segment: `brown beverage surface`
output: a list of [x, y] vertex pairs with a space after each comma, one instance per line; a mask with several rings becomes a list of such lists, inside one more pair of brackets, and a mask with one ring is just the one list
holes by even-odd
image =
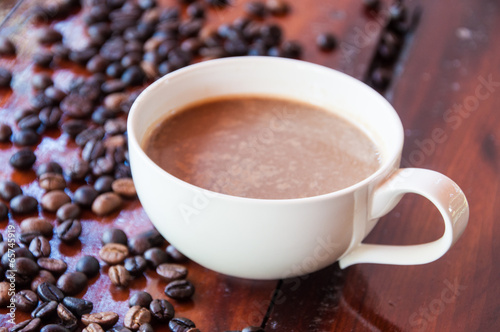
[[375, 145], [363, 131], [341, 117], [315, 106], [291, 100], [256, 96], [238, 96], [213, 100], [190, 106], [165, 119], [154, 127], [144, 146], [146, 154], [159, 166], [176, 177], [199, 187], [221, 193], [249, 198], [276, 199], [302, 198], [329, 193], [352, 185], [364, 179], [376, 171], [379, 166], [379, 155]]

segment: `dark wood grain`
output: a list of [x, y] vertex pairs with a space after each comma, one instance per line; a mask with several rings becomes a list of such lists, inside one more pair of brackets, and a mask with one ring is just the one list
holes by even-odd
[[[361, 4], [348, 1], [320, 2], [310, 0], [292, 3], [292, 14], [277, 20], [285, 27], [286, 39], [300, 40], [305, 46], [304, 59], [340, 69], [358, 78], [363, 77], [374, 51], [382, 24], [373, 25], [368, 39], [361, 45], [357, 39], [357, 29], [365, 29], [372, 19], [363, 12]], [[177, 315], [191, 318], [202, 331], [239, 330], [246, 326], [264, 324], [278, 281], [252, 281], [229, 277], [215, 273], [191, 262], [189, 266], [189, 279], [197, 286], [193, 300], [187, 303], [174, 303]], [[0, 34], [9, 36], [18, 46], [18, 57], [0, 58], [0, 65], [11, 69], [14, 74], [12, 89], [0, 89], [0, 119], [17, 130], [13, 116], [16, 110], [29, 106], [29, 96], [33, 94], [29, 83], [33, 74], [44, 70], [32, 65], [30, 59], [38, 47], [35, 39], [36, 31], [45, 24], [34, 24], [29, 21], [30, 9], [42, 0], [24, 1], [6, 21], [1, 29]], [[77, 261], [82, 255], [96, 255], [100, 247], [100, 235], [103, 229], [114, 227], [122, 228], [130, 237], [152, 226], [137, 200], [130, 200], [123, 211], [101, 219], [87, 211], [82, 217], [83, 229], [80, 241], [72, 245], [63, 244], [55, 237], [51, 239], [51, 245], [55, 249], [51, 256], [65, 258], [71, 272]], [[129, 295], [139, 290], [147, 290], [156, 298], [167, 298], [163, 293], [164, 285], [151, 270], [143, 277], [134, 280], [128, 290], [121, 290], [111, 285], [106, 274], [107, 268], [103, 267], [101, 275], [90, 280], [88, 288], [77, 296], [94, 301], [94, 312], [108, 310], [119, 312], [121, 324], [128, 306], [127, 302]], [[54, 160], [66, 167], [81, 153], [72, 140], [58, 130], [53, 130], [46, 133], [36, 149], [37, 161], [34, 168], [46, 161]], [[24, 192], [40, 199], [44, 191], [37, 184], [34, 171], [21, 172], [13, 170], [8, 163], [8, 158], [19, 149], [11, 144], [0, 144], [0, 179], [11, 179], [22, 185]], [[74, 13], [67, 18], [48, 21], [64, 34], [64, 41], [72, 47], [79, 48], [86, 43], [81, 13]], [[56, 86], [66, 89], [75, 76], [88, 74], [80, 67], [66, 62], [62, 67], [46, 70], [53, 74]], [[242, 15], [245, 1], [237, 1], [226, 10], [211, 11], [208, 24], [216, 26]], [[316, 35], [324, 31], [336, 32], [341, 41], [341, 49], [331, 53], [319, 52], [315, 44]], [[4, 230], [9, 222], [17, 226], [26, 216], [10, 215], [9, 221], [0, 222], [0, 228]], [[0, 309], [0, 326], [9, 326], [5, 309]], [[26, 319], [28, 315], [17, 311], [16, 322]], [[163, 6], [178, 4], [175, 0], [158, 1]], [[38, 214], [54, 220], [54, 215], [40, 210]], [[158, 325], [156, 331], [167, 331], [168, 327]], [[71, 184], [70, 190], [75, 190], [79, 184]]]
[[[283, 283], [280, 291], [283, 301], [275, 305], [265, 331], [499, 331], [500, 288], [496, 285], [500, 277], [498, 265], [498, 213], [500, 173], [498, 156], [500, 145], [500, 119], [497, 114], [500, 104], [500, 61], [496, 55], [500, 50], [500, 45], [494, 42], [499, 26], [500, 7], [496, 1], [464, 1], [452, 6], [444, 2], [421, 2], [423, 15], [411, 45], [407, 49], [388, 95], [402, 119], [405, 130], [405, 143], [402, 166], [428, 168], [444, 173], [456, 181], [467, 195], [471, 210], [469, 224], [463, 236], [447, 254], [437, 261], [426, 265], [398, 267], [366, 264], [354, 266], [342, 271], [335, 265], [301, 280], [293, 280]], [[439, 214], [425, 199], [409, 194], [390, 214], [383, 218], [365, 241], [370, 243], [407, 244], [426, 242], [437, 238], [443, 233]], [[447, 139], [432, 143], [432, 132], [442, 129]], [[451, 120], [449, 111], [454, 109], [455, 105], [468, 105]], [[495, 81], [488, 92], [482, 79]], [[476, 104], [476, 88], [485, 97]]]

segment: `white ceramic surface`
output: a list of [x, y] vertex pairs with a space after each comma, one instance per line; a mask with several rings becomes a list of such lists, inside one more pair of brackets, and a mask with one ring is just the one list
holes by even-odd
[[[403, 129], [397, 113], [385, 99], [365, 84], [340, 72], [320, 66], [296, 60], [262, 57], [245, 57], [214, 60], [190, 66], [167, 75], [148, 87], [135, 101], [128, 118], [129, 153], [133, 178], [141, 203], [156, 228], [168, 241], [191, 259], [210, 269], [233, 276], [258, 279], [275, 279], [305, 274], [318, 270], [339, 260], [342, 268], [358, 263], [379, 263], [405, 265], [431, 262], [442, 256], [461, 235], [467, 225], [469, 210], [465, 196], [454, 182], [442, 174], [422, 169], [399, 169], [403, 140]], [[271, 200], [241, 198], [204, 190], [176, 178], [161, 169], [148, 158], [141, 148], [142, 141], [153, 125], [169, 114], [191, 103], [212, 97], [242, 94], [260, 94], [280, 96], [316, 104], [339, 114], [361, 127], [377, 144], [381, 152], [382, 163], [378, 171], [364, 180], [346, 189], [319, 196], [299, 199]], [[361, 243], [380, 218], [394, 207], [405, 193], [416, 193], [426, 197], [436, 205], [443, 217], [445, 231], [440, 239], [426, 244], [405, 246], [369, 245]]]

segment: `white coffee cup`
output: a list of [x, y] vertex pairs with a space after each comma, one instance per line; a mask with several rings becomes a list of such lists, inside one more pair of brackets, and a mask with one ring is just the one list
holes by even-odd
[[[401, 121], [392, 106], [380, 95], [362, 82], [332, 69], [301, 61], [266, 57], [243, 57], [214, 60], [193, 65], [164, 76], [142, 92], [133, 105], [128, 118], [129, 151], [132, 174], [139, 198], [147, 214], [160, 233], [174, 246], [191, 259], [208, 268], [228, 275], [257, 279], [272, 279], [290, 277], [316, 271], [339, 260], [341, 268], [358, 263], [375, 263], [405, 265], [421, 264], [431, 262], [444, 255], [465, 229], [469, 215], [468, 203], [461, 189], [451, 180], [440, 173], [423, 169], [399, 169], [404, 137]], [[283, 97], [315, 104], [338, 114], [354, 123], [371, 137], [381, 152], [381, 166], [375, 173], [358, 183], [342, 190], [314, 197], [276, 200], [242, 198], [209, 191], [178, 179], [157, 166], [140, 147], [153, 126], [169, 115], [192, 103], [212, 97], [243, 94], [262, 94]], [[417, 193], [429, 199], [440, 210], [445, 226], [444, 234], [438, 240], [424, 244], [404, 246], [374, 245], [361, 243], [380, 218], [392, 209], [405, 193]]]

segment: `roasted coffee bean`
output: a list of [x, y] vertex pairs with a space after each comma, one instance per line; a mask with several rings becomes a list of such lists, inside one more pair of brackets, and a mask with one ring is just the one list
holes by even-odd
[[62, 43], [55, 43], [51, 48], [51, 50], [54, 55], [55, 60], [59, 61], [64, 60], [68, 60], [71, 50], [67, 46]]
[[15, 301], [16, 305], [16, 308], [24, 312], [30, 312], [34, 310], [37, 306], [38, 304], [38, 296], [33, 291], [29, 290], [19, 290], [14, 296]]
[[173, 280], [185, 279], [187, 275], [188, 271], [187, 268], [181, 265], [177, 264], [168, 263], [164, 263], [157, 266], [156, 271], [160, 278], [168, 282], [175, 281]]
[[109, 174], [113, 171], [116, 165], [114, 160], [112, 156], [106, 155], [90, 162], [91, 171], [94, 176], [98, 177], [102, 175]]
[[187, 280], [181, 279], [183, 280], [175, 280], [170, 282], [166, 287], [164, 292], [168, 296], [177, 300], [186, 300], [192, 297], [194, 293], [195, 289], [193, 284]]
[[115, 118], [116, 117], [116, 113], [105, 108], [106, 107], [100, 106], [93, 112], [91, 118], [93, 122], [97, 124], [102, 125], [109, 119]]
[[70, 117], [75, 118], [84, 118], [88, 117], [92, 113], [93, 107], [93, 103], [86, 97], [79, 94], [74, 93], [70, 93], [61, 101], [60, 108], [63, 113]]
[[26, 245], [29, 245], [32, 240], [37, 237], [43, 235], [39, 232], [35, 231], [31, 232], [21, 232], [19, 239], [20, 242]]
[[20, 246], [18, 244], [14, 242], [15, 243], [10, 243], [6, 241], [4, 242], [0, 242], [0, 255], [4, 256], [6, 252], [7, 253], [9, 249], [13, 249], [14, 250]]
[[99, 195], [94, 201], [92, 205], [92, 210], [96, 215], [101, 216], [107, 215], [111, 213], [120, 208], [122, 204], [122, 200], [120, 196], [113, 192], [104, 193]]
[[136, 66], [137, 65], [141, 62], [142, 58], [142, 53], [136, 52], [132, 52], [134, 53], [129, 53], [124, 56], [121, 60], [121, 63], [123, 67], [128, 68], [132, 66]]
[[112, 184], [112, 190], [116, 193], [124, 197], [131, 198], [135, 197], [137, 195], [135, 187], [132, 178], [123, 178], [115, 180]]
[[31, 84], [34, 90], [44, 90], [49, 87], [53, 85], [53, 81], [49, 74], [45, 73], [35, 73], [31, 80]]
[[51, 251], [51, 247], [49, 242], [45, 237], [41, 236], [37, 236], [30, 242], [29, 249], [32, 253], [35, 258], [46, 257], [50, 255]]
[[273, 15], [277, 16], [281, 16], [285, 15], [289, 12], [290, 8], [288, 4], [285, 0], [267, 0], [266, 2], [266, 6], [269, 12]]
[[110, 12], [110, 8], [104, 3], [100, 4], [97, 4], [92, 6], [88, 12], [84, 15], [84, 21], [89, 25], [98, 22], [102, 22], [107, 20]]
[[185, 332], [202, 332], [197, 328], [190, 328]]
[[259, 18], [264, 18], [267, 14], [268, 13], [266, 5], [261, 1], [250, 1], [252, 2], [248, 2], [245, 6], [245, 9], [246, 13], [254, 17]]
[[16, 48], [13, 42], [8, 37], [4, 36], [0, 36], [0, 56], [8, 56], [15, 55], [16, 53]]
[[39, 318], [43, 320], [45, 320], [56, 314], [58, 303], [57, 301], [52, 301], [48, 302], [40, 302], [40, 304], [34, 310], [30, 315], [34, 318]]
[[0, 67], [0, 87], [9, 87], [12, 79], [12, 74], [9, 70]]
[[45, 96], [50, 99], [58, 103], [62, 101], [66, 95], [67, 94], [60, 89], [59, 89], [53, 86], [49, 86], [51, 87], [46, 88], [44, 92]]
[[109, 64], [109, 61], [107, 60], [99, 54], [96, 54], [87, 62], [86, 66], [87, 70], [93, 73], [101, 73], [105, 72], [106, 69]]
[[80, 187], [75, 191], [73, 201], [74, 199], [74, 203], [78, 204], [83, 207], [91, 207], [92, 204], [96, 197], [98, 196], [98, 192], [95, 190], [93, 186], [87, 185], [85, 185]]
[[101, 240], [104, 245], [110, 243], [118, 243], [123, 245], [127, 245], [127, 237], [123, 230], [115, 228], [110, 228], [112, 229], [107, 229], [103, 234], [101, 238]]
[[87, 326], [87, 327], [82, 330], [82, 332], [105, 332], [100, 325], [99, 325], [95, 323], [92, 323]]
[[57, 107], [53, 107], [47, 106], [49, 107], [44, 107], [40, 112], [38, 117], [41, 123], [42, 124], [47, 128], [49, 128], [57, 126], [62, 115], [62, 111]]
[[103, 246], [99, 251], [99, 255], [103, 261], [110, 265], [121, 264], [129, 254], [129, 250], [125, 245], [117, 243], [108, 243]]
[[11, 268], [10, 264], [11, 264], [18, 258], [26, 258], [30, 260], [34, 260], [34, 257], [32, 253], [25, 247], [21, 247], [15, 246], [17, 247], [13, 248], [8, 247], [8, 250], [2, 255], [1, 259], [1, 263], [3, 267], [7, 268]]
[[71, 329], [65, 328], [65, 327], [58, 324], [47, 324], [49, 325], [45, 325], [40, 331], [41, 332], [71, 332]]
[[0, 181], [0, 197], [5, 200], [9, 201], [16, 196], [20, 195], [22, 194], [22, 190], [18, 184], [12, 181], [8, 180], [2, 180], [4, 181]]
[[80, 207], [76, 204], [72, 203], [67, 203], [62, 206], [57, 210], [56, 215], [57, 219], [61, 221], [67, 220], [70, 219], [77, 219], [81, 216], [81, 211]]
[[98, 324], [102, 327], [105, 328], [109, 328], [116, 324], [119, 318], [119, 314], [109, 311], [107, 312], [102, 312], [90, 314], [86, 314], [82, 315], [81, 320], [85, 325], [90, 325], [88, 324], [94, 323]]
[[166, 249], [167, 254], [168, 254], [170, 259], [176, 262], [183, 262], [187, 260], [187, 257], [185, 256], [173, 246], [172, 245], [168, 245]]
[[27, 129], [36, 130], [41, 124], [41, 122], [38, 115], [36, 114], [31, 114], [24, 117], [18, 122], [18, 127], [23, 130], [23, 129]]
[[175, 315], [175, 311], [173, 306], [169, 301], [161, 299], [156, 299], [151, 302], [149, 307], [150, 311], [154, 318], [160, 322], [167, 322], [171, 320], [174, 316]]
[[94, 188], [100, 193], [103, 193], [108, 192], [112, 190], [112, 183], [114, 182], [114, 178], [112, 176], [104, 175], [102, 176], [101, 176], [96, 180], [94, 184]]
[[94, 140], [100, 140], [104, 137], [105, 133], [104, 129], [100, 127], [96, 127], [98, 128], [90, 128], [86, 129], [77, 135], [75, 139], [76, 144], [80, 146], [81, 147], [85, 146], [89, 141]]
[[57, 283], [57, 287], [63, 291], [65, 295], [71, 296], [79, 293], [84, 290], [87, 286], [88, 282], [88, 278], [84, 273], [78, 272], [71, 272], [63, 274], [58, 280]]
[[72, 180], [82, 180], [86, 177], [89, 172], [90, 168], [89, 163], [83, 160], [79, 159], [73, 162], [70, 166], [68, 173], [69, 178]]
[[43, 270], [39, 270], [39, 272], [37, 276], [32, 280], [31, 285], [30, 287], [33, 292], [37, 292], [37, 289], [39, 285], [45, 282], [52, 284], [56, 284], [56, 280], [54, 276], [49, 271]]
[[172, 332], [186, 332], [190, 329], [196, 327], [194, 323], [195, 322], [193, 322], [187, 318], [179, 317], [177, 317], [172, 319], [169, 323], [169, 327]]
[[44, 174], [46, 173], [50, 173], [63, 174], [63, 170], [61, 166], [57, 162], [51, 161], [43, 163], [39, 166], [38, 167], [36, 173], [38, 177], [40, 177]]
[[125, 54], [125, 43], [123, 39], [119, 38], [113, 38], [106, 41], [100, 50], [100, 55], [107, 60], [112, 61], [110, 62], [116, 61], [120, 61]]
[[129, 300], [129, 307], [138, 306], [149, 308], [150, 305], [153, 300], [151, 295], [148, 293], [144, 291], [139, 291], [131, 296]]
[[286, 41], [282, 44], [282, 48], [283, 56], [287, 58], [299, 59], [302, 55], [303, 50], [302, 49], [302, 45], [295, 41]]
[[8, 215], [8, 208], [6, 204], [2, 202], [0, 202], [0, 221], [7, 219]]
[[8, 304], [10, 303], [11, 296], [9, 295], [10, 289], [10, 282], [0, 282], [0, 307], [4, 307]]
[[10, 202], [10, 206], [11, 210], [15, 213], [22, 214], [27, 214], [36, 212], [38, 207], [38, 203], [36, 199], [33, 197], [26, 195], [20, 194], [22, 195], [15, 196]]
[[58, 227], [57, 225], [56, 232], [57, 235], [62, 241], [67, 242], [71, 242], [76, 240], [80, 235], [82, 231], [82, 227], [80, 221], [76, 219], [70, 219], [63, 221]]
[[[111, 119], [105, 122], [104, 127], [105, 132], [109, 135], [113, 135], [122, 134], [126, 132], [127, 128], [126, 120], [122, 118], [119, 118], [115, 119]], [[120, 107], [121, 103], [117, 106]]]
[[316, 43], [320, 50], [325, 51], [331, 51], [336, 48], [337, 44], [338, 44], [337, 39], [332, 33], [322, 33], [317, 36]]
[[38, 110], [31, 108], [21, 108], [23, 109], [19, 109], [14, 112], [14, 120], [17, 122], [21, 121], [23, 118], [30, 115], [34, 115], [38, 114]]
[[37, 260], [37, 263], [39, 267], [55, 274], [61, 274], [65, 272], [67, 268], [67, 265], [63, 260], [54, 258], [46, 257], [42, 257]]
[[46, 282], [44, 282], [37, 287], [37, 293], [41, 300], [47, 302], [53, 301], [60, 302], [64, 299], [64, 295], [62, 291], [57, 287], [53, 284]]
[[63, 37], [61, 33], [53, 28], [49, 27], [45, 27], [37, 31], [37, 37], [38, 41], [42, 44], [50, 44], [61, 41]]
[[64, 178], [61, 174], [55, 173], [45, 173], [40, 176], [39, 180], [39, 184], [41, 188], [46, 190], [47, 191], [62, 191], [66, 186], [66, 182]]
[[23, 220], [20, 225], [20, 230], [23, 232], [35, 231], [39, 232], [45, 236], [51, 236], [53, 231], [53, 227], [52, 225], [47, 219], [39, 217], [32, 217]]
[[167, 253], [163, 250], [159, 248], [155, 247], [156, 248], [151, 248], [145, 251], [144, 253], [144, 257], [148, 263], [150, 267], [155, 268], [161, 264], [165, 263], [168, 261], [168, 257]]
[[48, 50], [38, 50], [37, 52], [33, 54], [32, 59], [33, 63], [38, 66], [45, 68], [49, 68], [53, 62], [54, 56], [52, 52]]
[[6, 142], [10, 141], [10, 138], [12, 134], [12, 130], [10, 126], [6, 124], [2, 123], [0, 123], [0, 142]]
[[40, 203], [43, 209], [50, 212], [56, 212], [61, 206], [70, 202], [71, 202], [71, 198], [62, 190], [53, 190], [46, 193], [42, 196], [41, 201]]
[[370, 10], [377, 10], [379, 9], [381, 4], [380, 0], [363, 0], [362, 2], [365, 9]]
[[33, 319], [29, 319], [18, 324], [14, 326], [9, 329], [9, 332], [34, 332], [39, 331], [41, 324], [42, 323], [40, 318], [35, 318]]
[[22, 146], [33, 146], [37, 144], [39, 140], [39, 136], [34, 130], [30, 129], [21, 129], [21, 130], [14, 133], [12, 137], [12, 141], [15, 145]]
[[93, 308], [93, 303], [87, 300], [82, 299], [73, 297], [66, 296], [63, 300], [63, 304], [74, 314], [79, 317], [80, 317], [85, 314], [87, 314], [91, 312]]
[[121, 265], [114, 265], [110, 267], [109, 266], [108, 275], [110, 280], [113, 285], [120, 287], [127, 287], [129, 283], [131, 278], [129, 272]]
[[70, 119], [62, 124], [61, 127], [62, 131], [66, 133], [71, 137], [75, 137], [87, 128], [87, 124], [84, 121], [75, 119]]
[[254, 326], [247, 326], [249, 327], [245, 327], [242, 331], [243, 332], [265, 332], [265, 330], [260, 327]]
[[142, 324], [139, 328], [138, 331], [141, 332], [154, 332], [154, 329], [151, 324], [147, 323], [144, 323], [146, 324]]
[[94, 277], [95, 276], [99, 273], [100, 267], [99, 262], [95, 257], [86, 255], [79, 259], [76, 265], [76, 271], [84, 273], [88, 278]]
[[146, 77], [140, 66], [136, 65], [132, 66], [125, 70], [121, 77], [121, 81], [127, 86], [131, 86], [140, 85], [144, 83]]
[[42, 108], [50, 106], [55, 106], [56, 103], [47, 97], [45, 95], [43, 92], [38, 92], [38, 93], [31, 97], [30, 98], [30, 104], [32, 109], [37, 112], [41, 110]]
[[89, 140], [85, 145], [82, 151], [82, 159], [89, 162], [97, 159], [105, 154], [105, 148], [103, 142], [100, 140]]
[[149, 323], [151, 320], [151, 314], [149, 310], [143, 307], [139, 306], [134, 306], [129, 309], [125, 315], [124, 320], [124, 326], [133, 330], [137, 330], [143, 324]]
[[[124, 93], [112, 93], [105, 97], [103, 103], [106, 109], [111, 110], [109, 111], [117, 112], [119, 111], [122, 104], [122, 103], [126, 101], [128, 97], [128, 94]], [[106, 129], [104, 130], [109, 133]], [[121, 125], [120, 128], [121, 130]]]
[[129, 257], [125, 259], [124, 264], [125, 269], [131, 274], [135, 276], [137, 276], [141, 274], [146, 270], [147, 266], [147, 262], [145, 258], [143, 256], [137, 255], [138, 256]]
[[89, 46], [89, 47], [79, 50], [71, 50], [69, 55], [69, 59], [74, 62], [84, 66], [86, 65], [88, 61], [98, 53], [98, 48], [96, 47]]
[[57, 309], [57, 314], [61, 321], [61, 324], [66, 328], [70, 330], [74, 330], [77, 326], [78, 325], [78, 321], [74, 314], [67, 308], [63, 305], [64, 304], [59, 303]]
[[377, 89], [385, 89], [389, 84], [391, 80], [392, 76], [392, 72], [390, 69], [382, 68], [376, 68], [372, 73], [370, 78], [370, 82], [373, 87]]
[[156, 229], [152, 229], [141, 233], [129, 239], [128, 246], [130, 250], [133, 254], [137, 254], [141, 255], [148, 249], [152, 247], [160, 246], [164, 243], [164, 239]]
[[120, 78], [123, 73], [125, 69], [121, 64], [120, 62], [112, 62], [106, 69], [106, 74], [111, 77], [114, 78]]
[[110, 94], [123, 91], [127, 85], [126, 83], [118, 79], [114, 79], [106, 81], [102, 84], [101, 88], [102, 92], [106, 94]]

